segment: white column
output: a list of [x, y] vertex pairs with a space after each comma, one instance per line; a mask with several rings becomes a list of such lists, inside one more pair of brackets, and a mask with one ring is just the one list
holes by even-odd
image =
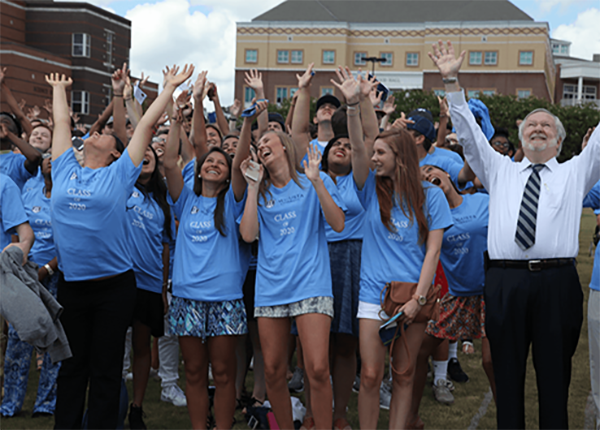
[[583, 77], [580, 76], [578, 79], [577, 101], [577, 104], [581, 104], [582, 99], [583, 87]]

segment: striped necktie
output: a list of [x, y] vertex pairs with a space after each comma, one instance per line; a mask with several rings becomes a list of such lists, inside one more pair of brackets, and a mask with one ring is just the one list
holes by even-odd
[[541, 181], [539, 171], [546, 165], [542, 164], [535, 164], [530, 166], [532, 167], [532, 171], [526, 183], [520, 208], [515, 239], [515, 241], [520, 248], [525, 251], [534, 245], [535, 241], [536, 225], [537, 212]]

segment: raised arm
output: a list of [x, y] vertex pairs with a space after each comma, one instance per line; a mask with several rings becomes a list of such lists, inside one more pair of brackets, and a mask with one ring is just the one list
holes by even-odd
[[125, 103], [127, 115], [134, 129], [136, 128], [141, 116], [137, 110], [136, 105], [137, 101], [133, 94], [133, 88], [129, 74], [124, 78], [125, 82], [125, 86], [123, 91], [123, 95]]
[[102, 130], [112, 114], [114, 105], [114, 99], [109, 104], [100, 115], [98, 119], [94, 122], [89, 131], [90, 136], [95, 132], [102, 133]]
[[243, 177], [247, 182], [248, 186], [248, 193], [242, 218], [240, 225], [240, 233], [243, 240], [248, 243], [254, 242], [259, 236], [258, 206], [259, 188], [261, 182], [264, 174], [264, 167], [261, 163], [259, 166], [259, 176], [257, 181], [248, 178], [245, 174], [251, 159], [256, 162], [258, 161], [255, 154], [252, 154], [252, 157], [249, 157], [244, 160], [241, 165], [241, 170]]
[[439, 123], [437, 135], [437, 142], [436, 147], [443, 147], [447, 133], [447, 126], [449, 118], [449, 110], [448, 103], [446, 97], [442, 98], [438, 96], [438, 100], [440, 108]]
[[261, 115], [267, 108], [268, 103], [265, 101], [257, 103], [256, 114], [250, 117], [245, 117], [243, 123], [239, 141], [232, 164], [231, 181], [233, 190], [237, 201], [241, 201], [245, 192], [247, 184], [246, 180], [240, 168], [243, 161], [247, 159], [250, 154], [251, 130], [252, 123], [256, 117]]
[[211, 83], [212, 87], [209, 93], [209, 98], [213, 103], [215, 110], [216, 118], [218, 127], [222, 131], [223, 135], [227, 134], [227, 131], [229, 128], [228, 122], [223, 111], [218, 94], [216, 83]]
[[128, 74], [127, 63], [124, 63], [122, 69], [117, 69], [113, 74], [111, 80], [113, 91], [113, 119], [114, 121], [113, 126], [114, 132], [125, 145], [128, 146], [128, 141], [126, 129], [126, 122], [125, 107], [123, 101], [124, 94], [126, 83], [126, 78]]
[[178, 200], [178, 199], [184, 186], [184, 182], [182, 174], [177, 164], [178, 158], [178, 151], [183, 119], [181, 111], [175, 107], [171, 120], [171, 126], [167, 137], [167, 141], [165, 151], [163, 158], [163, 166], [167, 181], [168, 191], [174, 203]]
[[155, 123], [163, 113], [168, 102], [172, 97], [173, 93], [177, 87], [191, 76], [194, 70], [194, 65], [185, 65], [183, 71], [177, 75], [179, 68], [175, 67], [170, 71], [167, 77], [167, 83], [164, 89], [142, 117], [131, 139], [128, 149], [129, 155], [135, 166], [138, 166], [142, 161], [147, 147], [150, 143]]
[[304, 159], [303, 164], [306, 176], [311, 182], [317, 194], [324, 215], [327, 222], [335, 232], [339, 232], [343, 231], [345, 223], [345, 215], [342, 209], [334, 201], [324, 184], [320, 174], [321, 152], [315, 147], [311, 147], [308, 152], [308, 163]]
[[[247, 71], [245, 74], [245, 83], [255, 91], [256, 100], [262, 100], [266, 99], [262, 78], [262, 74], [255, 69], [251, 69], [249, 74]], [[258, 136], [262, 136], [266, 131], [268, 127], [268, 112], [264, 110], [257, 116]]]
[[30, 174], [37, 174], [37, 169], [41, 162], [42, 158], [42, 154], [27, 142], [17, 136], [8, 129], [5, 124], [0, 124], [0, 138], [8, 138], [12, 144], [16, 146], [26, 158], [25, 167]]
[[380, 123], [379, 126], [380, 129], [385, 130], [387, 129], [391, 115], [395, 113], [396, 110], [395, 97], [391, 94], [384, 103], [383, 108], [384, 114], [385, 114]]
[[193, 88], [194, 108], [192, 122], [192, 128], [190, 134], [190, 140], [193, 145], [195, 150], [196, 158], [199, 159], [208, 152], [208, 148], [206, 138], [206, 127], [203, 107], [204, 89], [206, 82], [207, 71], [202, 71], [199, 74]]
[[292, 120], [294, 113], [298, 95], [297, 91], [292, 98], [290, 104], [290, 105], [287, 116], [286, 117], [285, 123], [286, 129], [285, 131], [289, 134], [291, 134], [292, 126]]
[[303, 75], [296, 75], [298, 82], [297, 100], [292, 119], [292, 138], [295, 143], [297, 159], [302, 160], [308, 149], [310, 140], [310, 91], [310, 87], [313, 75], [312, 70], [314, 63], [310, 63]]
[[373, 146], [376, 138], [379, 134], [379, 126], [373, 104], [370, 97], [371, 91], [376, 88], [377, 84], [376, 78], [373, 76], [370, 80], [367, 76], [366, 80], [361, 76], [360, 86], [361, 90], [360, 96], [361, 96], [360, 104], [362, 124], [365, 140], [365, 145], [368, 157], [370, 158], [373, 152]]
[[457, 58], [452, 44], [449, 40], [446, 48], [441, 40], [436, 44], [432, 45], [434, 53], [427, 53], [439, 70], [445, 85], [447, 99], [449, 103], [451, 116], [460, 142], [464, 149], [464, 155], [472, 170], [485, 186], [488, 187], [487, 177], [495, 172], [497, 163], [510, 162], [505, 157], [494, 150], [489, 143], [468, 107], [465, 98], [458, 81], [458, 74], [467, 51], [463, 51]]
[[347, 112], [347, 122], [350, 142], [352, 149], [352, 169], [354, 179], [359, 189], [362, 189], [369, 173], [369, 161], [364, 143], [362, 126], [360, 116], [360, 110], [361, 90], [360, 85], [362, 78], [360, 74], [357, 81], [354, 79], [349, 69], [340, 67], [335, 71], [341, 84], [332, 79], [331, 81], [342, 93], [348, 105]]
[[26, 134], [29, 137], [33, 129], [31, 123], [27, 117], [22, 110], [5, 81], [5, 76], [7, 71], [7, 67], [2, 67], [4, 68], [0, 68], [0, 81], [2, 93], [6, 95], [6, 99], [9, 106], [11, 110], [17, 118]]
[[66, 89], [72, 85], [72, 79], [59, 74], [52, 73], [45, 76], [47, 83], [51, 85], [53, 89], [53, 120], [54, 126], [52, 140], [52, 160], [55, 160], [67, 150], [72, 147], [71, 138], [71, 124], [66, 93]]
[[228, 121], [229, 129], [230, 132], [235, 132], [237, 128], [237, 120], [240, 116], [242, 111], [242, 104], [240, 100], [236, 99], [235, 99], [233, 104], [232, 105], [229, 109], [230, 116]]

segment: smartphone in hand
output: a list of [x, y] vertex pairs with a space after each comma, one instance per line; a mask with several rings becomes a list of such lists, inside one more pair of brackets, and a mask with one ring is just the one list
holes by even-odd
[[259, 180], [259, 175], [260, 165], [256, 162], [252, 160], [250, 160], [248, 166], [247, 170], [246, 168], [245, 176], [252, 180], [256, 182]]

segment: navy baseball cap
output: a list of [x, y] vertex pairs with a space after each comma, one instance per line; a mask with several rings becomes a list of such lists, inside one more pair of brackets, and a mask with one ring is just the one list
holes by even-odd
[[329, 104], [334, 105], [336, 109], [340, 107], [341, 104], [338, 98], [330, 94], [325, 94], [317, 100], [316, 107], [317, 112], [323, 104]]
[[281, 126], [284, 131], [285, 129], [285, 123], [284, 119], [282, 115], [276, 112], [270, 112], [268, 115], [268, 122], [275, 121], [273, 122], [278, 122]]
[[432, 143], [436, 141], [437, 134], [433, 122], [426, 117], [419, 115], [414, 115], [406, 118], [415, 122], [407, 124], [407, 129], [416, 131], [426, 137]]

